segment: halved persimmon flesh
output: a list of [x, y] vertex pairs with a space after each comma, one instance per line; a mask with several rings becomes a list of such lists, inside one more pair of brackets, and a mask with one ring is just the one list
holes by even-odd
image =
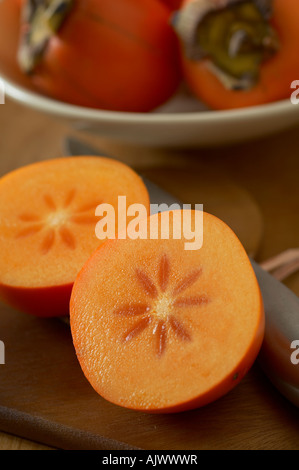
[[[261, 346], [264, 333], [264, 312], [260, 289], [249, 259], [238, 238], [226, 224], [214, 216], [203, 213], [203, 246], [198, 250], [186, 250], [185, 238], [176, 238], [170, 229], [170, 239], [150, 239], [149, 227], [153, 227], [156, 234], [162, 219], [161, 213], [148, 218], [147, 237], [120, 239], [106, 242], [93, 254], [79, 274], [74, 285], [70, 306], [71, 331], [78, 360], [87, 379], [97, 392], [108, 401], [126, 408], [156, 413], [177, 412], [202, 406], [222, 396], [239, 383], [254, 362]], [[169, 219], [170, 225], [176, 214], [186, 215], [186, 211], [174, 211]]]
[[83, 157], [60, 158], [32, 164], [14, 171], [0, 179], [0, 295], [3, 300], [20, 310], [43, 317], [68, 315], [71, 290], [76, 276], [93, 251], [103, 242], [96, 237], [95, 229], [98, 219], [95, 215], [95, 208], [102, 203], [108, 203], [114, 207], [117, 221], [118, 196], [126, 196], [128, 204], [141, 203], [149, 210], [149, 198], [145, 185], [139, 176], [125, 164], [106, 158], [81, 156]]

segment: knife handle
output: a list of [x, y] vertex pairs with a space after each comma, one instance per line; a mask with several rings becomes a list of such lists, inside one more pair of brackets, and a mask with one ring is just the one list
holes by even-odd
[[289, 249], [271, 258], [260, 264], [260, 266], [278, 280], [283, 281], [292, 274], [298, 271], [299, 267], [299, 249]]

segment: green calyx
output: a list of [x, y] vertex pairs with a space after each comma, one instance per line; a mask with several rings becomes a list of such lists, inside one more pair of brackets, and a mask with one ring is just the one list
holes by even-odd
[[18, 55], [18, 62], [22, 70], [28, 74], [32, 73], [42, 57], [49, 40], [53, 35], [57, 33], [73, 5], [74, 0], [27, 0], [24, 4], [22, 14], [22, 35]]
[[[263, 10], [259, 5], [264, 2], [257, 0], [227, 0], [225, 8], [213, 8], [205, 12], [200, 12], [201, 16], [197, 22], [192, 24], [194, 28], [193, 34], [185, 37], [188, 55], [191, 60], [208, 59], [212, 69], [229, 88], [249, 89], [258, 81], [261, 65], [275, 54], [279, 48], [279, 42], [277, 34], [269, 22], [269, 9]], [[182, 22], [183, 27], [181, 31], [187, 28], [187, 22]], [[197, 12], [194, 7], [193, 12], [193, 22]]]
[[199, 27], [197, 33], [197, 39], [202, 49], [211, 59], [213, 64], [229, 75], [237, 79], [242, 79], [245, 77], [254, 82], [258, 79], [261, 64], [275, 53], [278, 48], [278, 38], [272, 27], [253, 3], [248, 0], [243, 3], [237, 4], [222, 11], [214, 12], [206, 15]]

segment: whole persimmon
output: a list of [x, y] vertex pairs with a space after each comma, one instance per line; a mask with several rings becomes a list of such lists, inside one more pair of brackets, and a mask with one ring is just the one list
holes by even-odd
[[180, 10], [173, 19], [173, 24], [181, 43], [184, 77], [195, 95], [213, 109], [222, 109], [239, 108], [268, 103], [288, 98], [292, 81], [299, 75], [298, 49], [299, 45], [299, 5], [297, 0], [184, 0]]
[[[161, 105], [171, 97], [179, 85], [181, 74], [178, 57], [178, 42], [169, 22], [169, 10], [158, 0], [118, 0], [117, 5], [109, 0], [22, 0], [14, 5], [15, 15], [22, 18], [18, 37], [19, 46], [14, 58], [23, 74], [28, 76], [37, 90], [58, 100], [77, 105], [108, 110], [135, 112], [147, 112]], [[1, 48], [14, 52], [16, 37], [7, 39], [1, 34]], [[10, 0], [4, 0], [0, 7], [0, 15], [10, 8]]]

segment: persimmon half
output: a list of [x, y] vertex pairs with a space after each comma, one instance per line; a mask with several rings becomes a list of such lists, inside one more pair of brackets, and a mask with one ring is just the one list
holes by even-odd
[[95, 228], [99, 218], [95, 216], [95, 208], [102, 203], [107, 203], [115, 207], [115, 213], [118, 214], [118, 196], [126, 196], [128, 204], [141, 203], [149, 210], [149, 199], [147, 191], [140, 177], [127, 166], [115, 160], [97, 157], [72, 157], [55, 159], [32, 164], [13, 171], [0, 179], [0, 298], [17, 309], [41, 317], [64, 316], [69, 314], [69, 302], [73, 283], [78, 273], [90, 255], [103, 241], [96, 237]]
[[212, 108], [218, 110], [240, 108], [254, 106], [289, 98], [291, 94], [291, 83], [299, 74], [298, 50], [299, 46], [299, 5], [297, 0], [225, 0], [221, 1], [215, 0], [184, 0], [180, 12], [174, 17], [174, 26], [181, 41], [182, 60], [185, 79], [195, 96]]
[[[95, 390], [104, 398], [117, 405], [136, 410], [155, 413], [166, 413], [183, 411], [205, 405], [217, 399], [237, 385], [253, 364], [261, 346], [264, 333], [264, 310], [259, 286], [250, 262], [238, 238], [224, 222], [207, 213], [203, 214], [203, 246], [198, 250], [186, 250], [186, 239], [177, 237], [177, 232], [172, 232], [172, 220], [189, 215], [191, 222], [195, 216], [195, 211], [172, 211], [167, 222], [160, 213], [149, 217], [144, 232], [149, 236], [136, 238], [128, 235], [126, 239], [109, 240], [92, 255], [79, 274], [75, 282], [70, 303], [70, 319], [73, 342], [79, 362], [87, 379]], [[165, 233], [165, 228], [169, 228], [170, 238], [150, 238], [150, 233]]]

